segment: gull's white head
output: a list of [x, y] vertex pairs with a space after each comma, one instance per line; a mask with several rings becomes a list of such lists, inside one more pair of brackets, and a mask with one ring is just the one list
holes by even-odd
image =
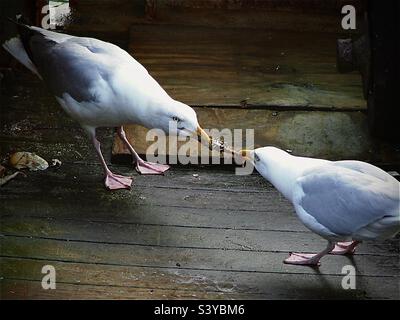
[[254, 150], [242, 150], [241, 153], [244, 158], [253, 163], [257, 171], [266, 179], [271, 183], [288, 199], [292, 202], [294, 184], [299, 175], [298, 165], [289, 153], [278, 148], [272, 147], [264, 147], [262, 148], [258, 148]]
[[254, 166], [257, 170], [259, 172], [263, 175], [267, 174], [270, 170], [271, 160], [278, 161], [283, 160], [283, 157], [289, 155], [284, 151], [275, 147], [270, 147], [265, 147], [259, 148], [252, 150], [242, 150], [241, 155], [247, 160], [252, 162]]
[[196, 112], [189, 106], [176, 100], [171, 100], [169, 103], [161, 105], [154, 114], [156, 115], [149, 121], [148, 127], [158, 128], [171, 135], [177, 134], [183, 136], [189, 136], [196, 135], [205, 143], [211, 143], [211, 139], [203, 129], [199, 125]]

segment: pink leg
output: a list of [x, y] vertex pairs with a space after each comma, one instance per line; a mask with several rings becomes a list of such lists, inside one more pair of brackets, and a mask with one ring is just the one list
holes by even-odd
[[355, 250], [355, 249], [360, 242], [361, 241], [351, 241], [347, 242], [337, 242], [334, 248], [330, 253], [330, 254], [339, 255], [350, 255], [354, 254]]
[[125, 143], [129, 150], [135, 160], [136, 169], [139, 173], [144, 174], [162, 174], [171, 167], [167, 165], [161, 164], [144, 161], [144, 160], [140, 158], [136, 151], [133, 148], [127, 139], [124, 131], [122, 125], [121, 127], [117, 129], [118, 134], [122, 141]]
[[319, 266], [320, 264], [320, 260], [323, 256], [327, 254], [334, 248], [334, 244], [330, 242], [329, 241], [327, 248], [321, 252], [317, 254], [292, 253], [290, 253], [289, 257], [283, 261], [286, 264], [302, 265], [315, 266]]
[[95, 147], [97, 153], [100, 159], [105, 175], [105, 185], [108, 189], [112, 190], [123, 189], [130, 189], [131, 187], [132, 181], [133, 181], [131, 177], [121, 176], [123, 175], [117, 175], [111, 172], [107, 166], [107, 165], [102, 154], [100, 147], [100, 142], [96, 139], [95, 135], [95, 131], [94, 134], [91, 133], [93, 143]]

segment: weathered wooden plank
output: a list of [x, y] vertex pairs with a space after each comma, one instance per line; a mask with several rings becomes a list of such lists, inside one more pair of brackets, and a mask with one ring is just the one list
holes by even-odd
[[[283, 243], [281, 249], [286, 248], [286, 251], [295, 250], [291, 243], [297, 243], [298, 237], [302, 238], [302, 243], [316, 244], [312, 250], [318, 250], [321, 243], [320, 238], [307, 232], [303, 235], [291, 234], [296, 231], [304, 232], [306, 230], [297, 219], [290, 205], [285, 201], [276, 202], [274, 193], [268, 194], [255, 194], [249, 199], [247, 194], [199, 190], [182, 190], [178, 192], [174, 190], [151, 188], [142, 188], [139, 196], [125, 193], [115, 197], [108, 197], [110, 201], [104, 201], [104, 197], [93, 197], [79, 190], [71, 193], [69, 200], [65, 195], [66, 189], [62, 188], [52, 192], [52, 197], [58, 200], [46, 203], [40, 198], [31, 202], [31, 210], [20, 208], [12, 202], [16, 200], [2, 201], [3, 212], [1, 229], [5, 232], [16, 232], [19, 224], [36, 226], [36, 230], [42, 230], [43, 226], [48, 226], [50, 233], [46, 236], [56, 236], [52, 231], [52, 227], [60, 223], [56, 230], [65, 228], [67, 233], [63, 236], [69, 238], [73, 237], [68, 230], [84, 229], [88, 226], [95, 228], [107, 227], [112, 238], [114, 231], [124, 243], [120, 228], [126, 230], [126, 236], [129, 240], [132, 231], [147, 234], [145, 229], [152, 230], [149, 234], [166, 234], [174, 236], [186, 234], [181, 240], [186, 243], [190, 238], [197, 239], [197, 246], [203, 247], [201, 238], [210, 239], [215, 239], [214, 228], [226, 233], [237, 232], [245, 232], [244, 238], [249, 240], [243, 245], [260, 249], [260, 244], [267, 242], [267, 248], [262, 250], [280, 250], [273, 243], [281, 245], [278, 240], [279, 236]], [[371, 250], [376, 253], [381, 253], [387, 250], [375, 244], [372, 249], [366, 250], [364, 246], [360, 250], [367, 253]], [[167, 205], [174, 211], [181, 206], [178, 216], [170, 215], [164, 211]], [[152, 212], [147, 225], [140, 226], [134, 223], [143, 223], [143, 218], [148, 212]], [[40, 191], [26, 195], [26, 201], [40, 197]], [[209, 211], [198, 226], [196, 220], [192, 221], [193, 217], [202, 216], [204, 211]], [[164, 227], [169, 228], [179, 228], [187, 226], [186, 231], [178, 233], [170, 229], [160, 230]], [[46, 219], [38, 219], [30, 218], [33, 212]], [[18, 217], [12, 213], [23, 209], [23, 216]], [[254, 212], [257, 220], [249, 224], [243, 221], [251, 220]], [[270, 233], [275, 240], [271, 243], [264, 231]], [[213, 218], [220, 212], [224, 213], [221, 218]], [[228, 225], [224, 224], [224, 218], [232, 221]], [[247, 230], [256, 227], [254, 223], [261, 222], [255, 230]], [[217, 243], [224, 243], [224, 239], [218, 239]], [[281, 204], [285, 205], [286, 210], [282, 211]], [[63, 212], [62, 217], [58, 216], [58, 212]], [[229, 235], [220, 234], [222, 238]], [[159, 216], [165, 217], [159, 221]], [[214, 220], [219, 224], [214, 226]], [[285, 230], [291, 233], [286, 235]], [[234, 242], [241, 243], [240, 239]], [[144, 241], [140, 236], [139, 241]], [[244, 208], [243, 212], [238, 208]], [[205, 236], [209, 233], [210, 237]], [[46, 218], [55, 218], [50, 220]]]
[[[25, 201], [40, 201], [45, 208], [46, 202], [53, 203], [68, 199], [75, 199], [75, 202], [65, 203], [66, 208], [73, 208], [77, 204], [86, 208], [91, 204], [94, 211], [102, 211], [104, 204], [109, 208], [117, 206], [121, 210], [130, 210], [136, 205], [161, 206], [181, 207], [186, 208], [241, 211], [259, 211], [268, 212], [270, 203], [274, 207], [274, 197], [280, 205], [286, 203], [285, 208], [289, 208], [288, 203], [283, 200], [274, 189], [266, 188], [264, 192], [245, 193], [246, 188], [229, 189], [217, 186], [213, 188], [207, 183], [208, 187], [196, 187], [196, 181], [190, 182], [190, 174], [187, 179], [188, 183], [181, 188], [172, 186], [164, 183], [169, 177], [155, 177], [148, 185], [145, 181], [147, 177], [137, 177], [143, 182], [132, 190], [112, 193], [104, 191], [103, 186], [99, 182], [102, 178], [101, 174], [92, 176], [78, 175], [86, 170], [90, 170], [90, 166], [83, 166], [74, 172], [62, 171], [61, 167], [58, 171], [42, 173], [29, 173], [29, 178], [16, 180], [12, 183], [3, 187], [1, 196], [5, 212], [12, 212], [12, 200], [24, 195]], [[30, 179], [33, 174], [37, 177], [32, 184]], [[249, 200], [249, 194], [254, 195], [254, 201]], [[158, 185], [150, 185], [158, 180]], [[47, 195], [45, 202], [42, 195]], [[11, 205], [7, 210], [6, 203]], [[102, 202], [102, 206], [97, 205]]]
[[[27, 217], [16, 218], [2, 216], [1, 233], [7, 235], [13, 235], [51, 238], [63, 240], [71, 240], [118, 244], [149, 245], [172, 247], [248, 250], [274, 252], [289, 252], [293, 250], [318, 250], [325, 245], [325, 241], [310, 233], [299, 233], [278, 231], [241, 230], [158, 225], [144, 225], [97, 222], [91, 221], [48, 219], [36, 219]], [[383, 253], [378, 248], [378, 251], [364, 247], [362, 253]]]
[[[132, 175], [134, 179], [134, 186], [132, 191], [103, 192], [101, 186], [95, 186], [92, 192], [86, 187], [91, 186], [93, 182], [98, 180], [103, 168], [96, 162], [86, 161], [65, 162], [59, 167], [40, 172], [33, 172], [25, 171], [28, 178], [17, 180], [12, 184], [2, 187], [3, 195], [15, 196], [24, 192], [28, 194], [42, 193], [53, 189], [57, 186], [64, 188], [63, 192], [67, 195], [71, 193], [76, 195], [87, 189], [88, 194], [96, 196], [96, 200], [105, 199], [117, 199], [119, 195], [132, 194], [132, 196], [142, 189], [148, 189], [152, 188], [197, 191], [236, 193], [247, 193], [265, 199], [266, 205], [274, 198], [280, 205], [289, 204], [277, 190], [255, 170], [252, 174], [240, 176], [235, 175], [235, 167], [214, 165], [184, 166], [174, 166], [163, 175], [141, 175], [136, 172], [132, 164], [120, 165], [109, 165], [113, 170], [125, 175]], [[74, 181], [79, 177], [79, 182]], [[79, 185], [83, 186], [80, 191]]]
[[[366, 115], [360, 112], [324, 112], [290, 111], [278, 112], [270, 110], [255, 110], [204, 108], [195, 108], [200, 123], [204, 128], [221, 130], [225, 128], [242, 130], [242, 140], [234, 141], [236, 150], [246, 146], [246, 129], [254, 129], [254, 143], [256, 148], [270, 145], [279, 147], [285, 150], [292, 150], [293, 154], [297, 155], [322, 158], [333, 160], [350, 159], [357, 159], [376, 163], [383, 162], [400, 163], [399, 154], [393, 151], [393, 147], [386, 143], [376, 143], [369, 136], [366, 124]], [[145, 140], [149, 129], [136, 125], [126, 125], [125, 129], [128, 139], [139, 153], [145, 155], [150, 146], [155, 142]], [[125, 161], [130, 161], [129, 151], [116, 135], [112, 151], [115, 161], [123, 155], [127, 155]], [[161, 155], [170, 154], [168, 140], [167, 138], [167, 146], [159, 151]], [[197, 154], [200, 149], [199, 145], [194, 143], [192, 148]], [[171, 150], [179, 150], [185, 142], [178, 142], [177, 147]], [[218, 153], [214, 151], [213, 156], [218, 157]], [[234, 142], [226, 141], [229, 146]], [[206, 151], [205, 156], [210, 156]]]
[[[365, 109], [365, 102], [362, 96], [360, 77], [356, 74], [337, 74], [336, 67], [335, 34], [326, 34], [304, 33], [273, 32], [262, 29], [246, 29], [191, 27], [134, 25], [131, 29], [130, 53], [139, 60], [173, 97], [188, 104], [195, 105], [240, 105], [244, 99], [250, 104], [258, 104], [308, 106], [316, 105], [329, 107], [334, 106], [339, 108], [354, 107]], [[148, 34], [153, 34], [149, 39]]]
[[[131, 1], [125, 0], [113, 1], [109, 0], [97, 1], [87, 0], [74, 3], [73, 20], [81, 23], [73, 23], [67, 26], [68, 30], [78, 30], [86, 33], [90, 31], [104, 32], [115, 31], [123, 32], [134, 23], [156, 24], [171, 25], [181, 25], [183, 29], [192, 26], [211, 26], [215, 28], [260, 28], [279, 31], [288, 30], [298, 32], [297, 30], [328, 33], [333, 32], [339, 33], [343, 31], [340, 26], [339, 14], [342, 6], [346, 4], [353, 4], [357, 9], [357, 13], [361, 18], [364, 11], [364, 5], [360, 5], [360, 1], [323, 1], [308, 1], [299, 3], [295, 1], [279, 1], [278, 5], [276, 1], [248, 1], [244, 0], [227, 1], [223, 0], [199, 1], [163, 1]], [[362, 28], [363, 19], [357, 19], [358, 28]], [[115, 19], [108, 19], [111, 15]]]
[[[199, 177], [193, 177], [191, 170], [173, 169], [164, 176], [135, 176], [135, 184], [133, 190], [114, 193], [106, 192], [100, 182], [102, 175], [101, 169], [97, 166], [63, 164], [59, 169], [35, 173], [28, 172], [28, 178], [19, 178], [2, 187], [1, 197], [1, 215], [27, 215], [47, 217], [90, 219], [101, 221], [118, 221], [124, 223], [170, 224], [224, 228], [280, 228], [284, 230], [305, 230], [292, 213], [291, 205], [285, 200], [258, 175], [243, 176], [238, 183], [236, 177], [229, 172], [217, 171], [198, 172]], [[230, 197], [242, 192], [241, 199], [251, 191], [258, 192], [256, 197], [265, 204], [261, 211], [236, 203], [226, 207], [219, 205], [215, 199], [210, 207], [205, 203], [193, 205], [190, 198], [197, 194], [197, 190], [202, 190], [204, 196], [212, 194], [211, 198], [223, 198], [226, 193]], [[158, 202], [154, 201], [154, 188], [158, 188]], [[131, 169], [118, 167], [117, 172], [124, 168], [123, 173], [128, 174]], [[169, 206], [173, 212], [164, 210]], [[25, 201], [18, 201], [21, 196]], [[256, 189], [261, 186], [266, 189]], [[176, 195], [169, 195], [170, 191]]]
[[[243, 299], [286, 299], [290, 298], [297, 299], [366, 299], [374, 298], [381, 299], [396, 299], [397, 297], [393, 291], [388, 294], [378, 294], [380, 293], [364, 295], [359, 290], [351, 291], [346, 291], [337, 289], [333, 292], [324, 292], [321, 290], [313, 288], [314, 282], [306, 282], [307, 287], [302, 287], [292, 286], [297, 282], [285, 283], [293, 289], [287, 294], [281, 294], [277, 295], [272, 292], [268, 294], [238, 294], [224, 293], [202, 292], [192, 292], [177, 290], [155, 289], [146, 289], [130, 287], [87, 285], [80, 285], [65, 283], [58, 284], [56, 290], [42, 290], [40, 281], [12, 280], [5, 279], [0, 281], [0, 290], [3, 299], [90, 299], [116, 299], [120, 300], [131, 299], [140, 299], [138, 300], [151, 299], [163, 300], [170, 299], [209, 299], [213, 300], [220, 299], [228, 300]], [[391, 283], [385, 283], [386, 292]], [[375, 281], [376, 286], [379, 281]], [[280, 281], [281, 285], [284, 282]], [[292, 293], [297, 293], [297, 296]]]
[[[57, 292], [59, 284], [74, 284], [77, 290], [82, 290], [87, 286], [103, 286], [104, 294], [112, 292], [112, 298], [115, 294], [112, 289], [116, 287], [141, 289], [155, 292], [176, 290], [185, 297], [199, 298], [217, 296], [224, 299], [241, 298], [267, 298], [271, 299], [286, 298], [320, 299], [325, 298], [390, 298], [394, 299], [398, 298], [397, 286], [393, 279], [381, 277], [377, 278], [360, 276], [357, 280], [357, 290], [351, 290], [345, 291], [341, 289], [341, 275], [333, 276], [325, 276], [322, 282], [318, 274], [299, 275], [289, 274], [257, 274], [249, 272], [240, 272], [196, 271], [180, 269], [131, 267], [71, 263], [43, 260], [4, 258], [0, 261], [3, 279], [24, 279], [29, 282], [40, 281], [42, 276], [41, 269], [43, 265], [48, 264], [55, 266], [57, 278]], [[40, 295], [42, 290], [39, 283], [36, 290], [32, 290], [31, 295]], [[3, 289], [4, 298], [16, 296]], [[376, 290], [378, 283], [380, 288], [385, 288], [384, 292]], [[14, 285], [11, 290], [15, 292], [18, 287]], [[129, 296], [138, 298], [140, 294]], [[162, 298], [168, 298], [165, 294]]]
[[[192, 293], [187, 291], [175, 290], [168, 290], [146, 289], [122, 286], [108, 286], [86, 285], [79, 285], [67, 283], [59, 283], [56, 290], [43, 290], [41, 287], [41, 281], [11, 280], [5, 279], [0, 281], [0, 292], [3, 299], [55, 299], [59, 300], [70, 299], [78, 300], [82, 299], [86, 300], [103, 299], [116, 299], [120, 300], [131, 299], [137, 299], [141, 300], [148, 299], [203, 299], [229, 299], [230, 294], [224, 295], [221, 293], [201, 292]], [[232, 295], [231, 299], [238, 298], [242, 298], [242, 296], [236, 296]], [[253, 295], [247, 298], [250, 299], [255, 297]]]
[[[171, 268], [180, 268], [201, 270], [242, 271], [269, 273], [297, 273], [305, 274], [314, 273], [312, 268], [297, 267], [281, 263], [289, 254], [283, 250], [265, 251], [236, 246], [223, 245], [211, 247], [192, 247], [184, 245], [179, 246], [166, 243], [142, 244], [135, 244], [131, 242], [120, 243], [106, 240], [98, 241], [67, 239], [60, 240], [28, 236], [5, 236], [0, 240], [3, 247], [1, 255], [7, 257], [22, 257], [48, 259], [59, 261], [67, 261], [83, 263], [100, 263], [114, 265]], [[354, 257], [336, 256], [325, 256], [319, 269], [320, 274], [334, 275], [341, 272], [343, 265], [353, 264], [358, 268], [359, 274], [371, 276], [399, 276], [399, 266], [398, 255], [390, 255], [366, 254], [357, 253]], [[306, 245], [298, 246], [303, 252], [313, 249]], [[101, 236], [106, 237], [105, 229]]]
[[[179, 189], [201, 189], [216, 190], [236, 192], [245, 192], [268, 193], [273, 192], [278, 194], [269, 182], [268, 182], [255, 171], [252, 174], [240, 176], [235, 175], [234, 167], [213, 165], [185, 166], [174, 166], [163, 175], [140, 175], [134, 169], [134, 165], [130, 163], [123, 165], [109, 165], [115, 170], [127, 175], [131, 174], [134, 178], [136, 187], [147, 187]], [[50, 169], [43, 172], [27, 172], [28, 180], [20, 180], [14, 187], [5, 185], [4, 189], [11, 193], [15, 192], [18, 193], [20, 189], [32, 189], [32, 191], [40, 192], [40, 182], [46, 185], [52, 186], [59, 185], [65, 186], [65, 192], [74, 192], [70, 188], [76, 186], [72, 179], [65, 179], [65, 176], [79, 176], [80, 182], [84, 186], [91, 184], [103, 172], [99, 162], [89, 159], [84, 161], [67, 161], [60, 167], [56, 169]], [[106, 141], [105, 146], [110, 146], [110, 141]]]
[[[67, 224], [67, 229], [85, 228], [92, 225], [97, 228], [103, 224], [118, 233], [118, 237], [122, 237], [118, 228], [145, 232], [143, 228], [150, 228], [151, 233], [168, 232], [172, 231], [161, 231], [164, 225], [174, 228], [186, 227], [182, 241], [186, 242], [193, 228], [198, 241], [196, 246], [202, 246], [201, 237], [209, 233], [211, 238], [214, 229], [228, 233], [242, 230], [247, 238], [246, 232], [250, 232], [250, 248], [255, 242], [257, 248], [269, 239], [263, 231], [272, 232], [271, 237], [277, 237], [276, 231], [281, 231], [280, 238], [285, 239], [285, 232], [307, 232], [301, 236], [304, 243], [315, 244], [314, 250], [318, 250], [322, 242], [320, 238], [310, 234], [297, 218], [291, 205], [274, 189], [264, 183], [261, 177], [255, 175], [244, 178], [246, 187], [234, 189], [226, 188], [226, 184], [234, 183], [234, 177], [227, 173], [217, 173], [219, 184], [212, 188], [211, 173], [203, 173], [204, 180], [194, 180], [189, 171], [180, 170], [168, 181], [167, 177], [137, 177], [143, 182], [135, 191], [128, 192], [108, 193], [103, 191], [101, 185], [91, 188], [87, 182], [93, 179], [92, 175], [85, 176], [84, 182], [72, 178], [77, 172], [71, 172], [67, 175], [60, 170], [43, 177], [41, 172], [33, 175], [35, 184], [29, 178], [17, 180], [2, 189], [1, 197], [2, 221], [13, 224], [30, 221], [40, 230], [42, 225]], [[366, 250], [363, 245], [360, 252], [372, 252], [381, 254], [387, 251], [384, 245], [372, 245], [373, 249]], [[286, 250], [294, 250], [290, 242], [297, 243], [297, 235], [293, 234], [285, 242]], [[250, 196], [246, 188], [256, 188], [260, 183], [266, 187]], [[179, 189], [173, 186], [184, 184], [186, 188]], [[127, 231], [126, 235], [129, 239], [131, 231]], [[23, 195], [24, 201], [17, 200]], [[89, 165], [89, 171], [94, 169]], [[251, 230], [259, 232], [252, 234]]]
[[[57, 199], [47, 203], [40, 198], [31, 204], [37, 203], [44, 212], [55, 212], [51, 203], [59, 203], [58, 208], [67, 200], [72, 201], [70, 204], [65, 204], [65, 210], [70, 210], [70, 212], [76, 212], [75, 217], [78, 215], [84, 216], [85, 211], [95, 211], [110, 210], [118, 215], [118, 210], [123, 210], [125, 216], [137, 210], [151, 210], [155, 206], [163, 208], [177, 208], [200, 209], [212, 211], [218, 210], [231, 211], [238, 211], [242, 210], [248, 214], [248, 218], [250, 221], [252, 212], [264, 212], [267, 216], [269, 212], [275, 212], [274, 217], [280, 212], [276, 204], [268, 205], [263, 194], [255, 194], [251, 197], [247, 194], [201, 190], [171, 190], [155, 188], [142, 188], [134, 194], [126, 192], [107, 195], [97, 193], [93, 194], [84, 191], [84, 186], [79, 187], [81, 188], [70, 194], [76, 196], [67, 198], [64, 194], [64, 188], [41, 188], [42, 192], [24, 191], [20, 190], [20, 194], [26, 193], [26, 200], [45, 195]], [[8, 212], [12, 212], [12, 203], [13, 199], [18, 199], [18, 194], [14, 193], [13, 198], [4, 191], [4, 196], [9, 197], [9, 208]], [[286, 230], [291, 230], [291, 226], [300, 225], [302, 224], [294, 219], [288, 218], [290, 225]], [[273, 223], [269, 229], [285, 230], [285, 227]], [[286, 217], [293, 217], [293, 210], [282, 213]], [[201, 214], [202, 210], [192, 212], [195, 214]], [[136, 205], [148, 205], [147, 209]], [[100, 201], [103, 196], [107, 201]], [[266, 218], [266, 222], [271, 221], [271, 219]], [[273, 199], [274, 195], [272, 194], [269, 199]], [[112, 216], [108, 215], [109, 222]], [[299, 230], [298, 226], [293, 230]], [[239, 221], [238, 225], [243, 225]], [[54, 213], [49, 216], [55, 216]], [[243, 217], [243, 214], [237, 217]], [[76, 184], [80, 184], [77, 180]]]
[[[288, 108], [301, 110], [314, 109], [325, 110], [337, 110], [350, 111], [365, 110], [365, 104], [357, 94], [354, 98], [354, 83], [358, 83], [360, 76], [352, 75], [342, 81], [338, 75], [304, 75], [300, 77], [291, 75], [265, 75], [256, 77], [256, 72], [247, 77], [243, 76], [238, 83], [233, 82], [232, 77], [241, 76], [234, 73], [228, 74], [224, 71], [197, 70], [198, 73], [207, 72], [210, 76], [192, 76], [190, 83], [183, 72], [166, 70], [166, 68], [174, 68], [169, 65], [162, 70], [150, 70], [152, 76], [157, 79], [166, 91], [174, 98], [190, 105], [199, 106], [237, 106], [248, 105], [244, 109], [258, 108], [284, 110]], [[283, 68], [276, 64], [273, 68]]]
[[47, 219], [60, 219], [109, 223], [117, 222], [123, 224], [163, 225], [218, 229], [227, 229], [274, 230], [307, 232], [306, 228], [300, 223], [294, 213], [290, 212], [274, 210], [261, 212], [257, 211], [228, 210], [218, 209], [213, 210], [201, 208], [188, 208], [176, 206], [158, 206], [134, 204], [126, 206], [117, 202], [81, 202], [72, 196], [46, 201], [38, 199], [24, 199], [23, 203], [16, 199], [2, 200], [2, 212], [1, 217], [12, 216], [22, 218], [29, 217]]
[[76, 220], [81, 221], [92, 222], [129, 224], [179, 226], [194, 227], [198, 228], [248, 230], [276, 230], [294, 232], [309, 232], [298, 220], [294, 213], [290, 213], [275, 211], [265, 212], [232, 210], [213, 210], [190, 208], [159, 206], [153, 206], [139, 205], [128, 208], [124, 208], [101, 203], [96, 204], [102, 209], [94, 209], [92, 203], [74, 206], [68, 205], [63, 205], [63, 201], [73, 201], [73, 197], [55, 202], [50, 200], [44, 204], [42, 200], [33, 201], [25, 199], [24, 203], [15, 204], [16, 200], [7, 201], [7, 203], [2, 206], [7, 213], [2, 213], [1, 217], [13, 216], [23, 219], [28, 218], [49, 219], [47, 220], [57, 219]]
[[[310, 232], [302, 232], [269, 230], [227, 229], [223, 228], [219, 229], [211, 227], [206, 228], [193, 226], [188, 227], [182, 226], [126, 224], [126, 223], [96, 221], [59, 219], [38, 219], [27, 217], [21, 218], [9, 216], [2, 218], [0, 229], [3, 234], [40, 237], [70, 240], [112, 243], [117, 244], [152, 245], [171, 247], [202, 248], [264, 251], [269, 252], [314, 251], [320, 251], [325, 245], [325, 240]], [[359, 254], [376, 254], [387, 255], [390, 242], [379, 241], [361, 245], [358, 251]]]

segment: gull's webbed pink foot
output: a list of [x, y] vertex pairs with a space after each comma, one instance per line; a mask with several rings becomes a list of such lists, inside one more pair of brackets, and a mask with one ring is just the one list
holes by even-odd
[[150, 174], [162, 174], [167, 170], [171, 167], [170, 166], [162, 164], [147, 162], [141, 159], [138, 159], [136, 163], [136, 170], [141, 174], [145, 174], [143, 175]]
[[285, 264], [302, 265], [315, 266], [319, 266], [320, 264], [319, 259], [320, 261], [320, 257], [316, 254], [295, 253], [290, 253], [289, 257], [283, 261]]
[[331, 251], [332, 251], [334, 247], [334, 243], [330, 241], [329, 241], [327, 246], [324, 250], [317, 254], [294, 253], [290, 253], [289, 257], [283, 261], [285, 262], [283, 263], [290, 264], [298, 265], [315, 266], [320, 266], [320, 259], [325, 255]]
[[169, 165], [158, 164], [158, 163], [147, 162], [141, 159], [128, 140], [122, 126], [117, 129], [117, 131], [118, 135], [125, 144], [129, 150], [136, 162], [136, 170], [141, 174], [152, 174], [157, 175], [162, 174], [171, 167], [167, 166]]
[[350, 255], [354, 254], [356, 246], [360, 243], [357, 241], [350, 241], [348, 242], [340, 242], [336, 243], [334, 248], [330, 253], [330, 254], [339, 255]]
[[105, 185], [107, 189], [111, 190], [126, 189], [130, 189], [133, 179], [129, 177], [124, 176], [115, 174], [109, 171], [106, 175], [105, 181]]

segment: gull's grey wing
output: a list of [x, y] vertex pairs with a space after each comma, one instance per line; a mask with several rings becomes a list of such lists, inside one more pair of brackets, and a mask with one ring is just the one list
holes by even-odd
[[380, 179], [383, 181], [389, 181], [396, 182], [397, 180], [389, 174], [383, 170], [377, 167], [365, 162], [353, 160], [344, 160], [340, 161], [336, 161], [332, 163], [332, 165], [346, 168], [358, 171]]
[[312, 218], [331, 232], [338, 235], [349, 236], [355, 233], [362, 228], [386, 216], [392, 216], [399, 215], [399, 184], [383, 181], [380, 179], [360, 172], [345, 168], [331, 165], [327, 165], [316, 169], [310, 170], [297, 180], [297, 185], [301, 192], [298, 192], [295, 200], [295, 206], [300, 206], [306, 214], [311, 216]]
[[[75, 37], [61, 34], [34, 27], [28, 27], [29, 36], [21, 36], [23, 42], [28, 54], [46, 83], [57, 97], [61, 97], [66, 92], [78, 101], [96, 101], [96, 91], [94, 87], [99, 82], [107, 82], [112, 75], [114, 69], [110, 62], [115, 60], [115, 55], [122, 55], [125, 59], [127, 54], [121, 49], [111, 44], [95, 39]], [[103, 57], [108, 54], [114, 57], [109, 61]]]

